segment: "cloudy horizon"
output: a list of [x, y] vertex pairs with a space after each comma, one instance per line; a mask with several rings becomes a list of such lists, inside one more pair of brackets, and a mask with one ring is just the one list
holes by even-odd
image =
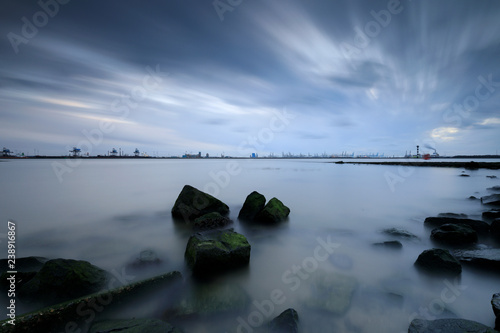
[[171, 1], [78, 1], [61, 0], [21, 1], [10, 0], [2, 2], [1, 23], [0, 99], [2, 107], [0, 119], [0, 145], [24, 154], [65, 155], [74, 145], [93, 155], [107, 154], [113, 147], [131, 155], [136, 148], [151, 155], [178, 156], [186, 153], [239, 156], [291, 153], [296, 154], [380, 154], [401, 156], [420, 145], [423, 152], [432, 152], [433, 147], [442, 155], [477, 154], [498, 154], [500, 143], [500, 2], [490, 0], [479, 2], [443, 0], [439, 2], [406, 0], [360, 1], [292, 0], [279, 4], [261, 0]]

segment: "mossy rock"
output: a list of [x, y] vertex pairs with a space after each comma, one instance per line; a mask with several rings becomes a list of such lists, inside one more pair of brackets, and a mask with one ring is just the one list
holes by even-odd
[[109, 333], [113, 332], [128, 333], [141, 333], [145, 332], [152, 333], [183, 333], [181, 331], [170, 324], [161, 320], [155, 319], [132, 319], [128, 320], [113, 320], [97, 322], [92, 325], [88, 333]]
[[238, 218], [242, 220], [250, 221], [254, 219], [259, 212], [265, 207], [266, 200], [265, 196], [255, 191], [248, 195], [239, 213]]
[[227, 217], [223, 216], [217, 212], [213, 212], [204, 215], [194, 220], [193, 228], [197, 231], [209, 230], [213, 229], [222, 228], [232, 223], [231, 219]]
[[284, 311], [270, 322], [268, 326], [270, 333], [298, 333], [298, 322], [299, 320], [297, 311], [291, 308]]
[[419, 256], [415, 262], [415, 266], [424, 271], [436, 275], [450, 275], [452, 276], [461, 274], [462, 268], [460, 262], [447, 250], [439, 249], [433, 248], [435, 249], [424, 250]]
[[104, 288], [107, 280], [107, 273], [103, 270], [85, 261], [66, 259], [54, 259], [46, 262], [40, 270], [34, 277], [23, 285], [20, 289], [20, 295], [28, 300], [42, 300], [48, 304], [55, 302], [61, 302], [96, 292]]
[[197, 218], [202, 216], [208, 213], [217, 212], [223, 215], [227, 215], [229, 212], [229, 207], [221, 201], [212, 196], [197, 189], [189, 185], [185, 185], [178, 197], [171, 211], [173, 217], [179, 219], [192, 222]]
[[246, 265], [249, 263], [251, 247], [245, 236], [237, 233], [233, 229], [215, 230], [193, 234], [188, 241], [185, 253], [185, 257], [188, 264], [193, 270], [193, 274], [201, 276], [208, 274], [212, 274], [237, 267]]
[[290, 213], [290, 209], [286, 206], [277, 198], [272, 198], [265, 206], [257, 215], [254, 220], [264, 223], [277, 223], [286, 220]]
[[[16, 258], [15, 263], [15, 270], [18, 272], [34, 272], [39, 271], [44, 264], [48, 259], [43, 257], [36, 257], [32, 256], [30, 257]], [[8, 268], [8, 259], [0, 259], [0, 272], [4, 272], [12, 270]]]

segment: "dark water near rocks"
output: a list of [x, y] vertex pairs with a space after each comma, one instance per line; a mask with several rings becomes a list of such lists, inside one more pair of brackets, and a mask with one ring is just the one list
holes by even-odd
[[[259, 320], [269, 320], [291, 306], [298, 311], [303, 332], [406, 332], [410, 320], [416, 317], [428, 319], [455, 316], [494, 326], [494, 317], [490, 303], [491, 295], [499, 291], [498, 276], [465, 268], [459, 280], [426, 277], [415, 270], [412, 263], [423, 250], [433, 247], [422, 221], [427, 217], [446, 212], [463, 213], [477, 220], [486, 208], [476, 201], [466, 199], [472, 195], [479, 197], [490, 193], [485, 189], [500, 184], [500, 170], [465, 171], [471, 177], [458, 177], [464, 169], [446, 168], [404, 168], [396, 166], [361, 165], [337, 165], [318, 160], [85, 160], [59, 181], [52, 168], [53, 160], [13, 160], [0, 163], [0, 183], [2, 194], [0, 205], [0, 245], [6, 255], [5, 239], [8, 219], [17, 221], [17, 256], [83, 259], [122, 276], [125, 283], [172, 270], [179, 270], [190, 281], [189, 271], [184, 264], [184, 249], [191, 231], [186, 226], [172, 222], [170, 210], [183, 185], [188, 184], [215, 195], [230, 207], [235, 230], [246, 235], [252, 247], [249, 269], [221, 277], [214, 283], [241, 285], [253, 303], [244, 311], [221, 316], [178, 322], [188, 332], [235, 332], [242, 321], [258, 324]], [[308, 307], [303, 298], [315, 293], [310, 287], [313, 277], [326, 271], [339, 273], [354, 279], [356, 288], [346, 311], [335, 315]], [[255, 189], [269, 198], [277, 197], [291, 209], [289, 221], [276, 227], [267, 228], [246, 226], [237, 221], [237, 215], [247, 195]], [[372, 243], [393, 239], [379, 232], [391, 227], [402, 228], [418, 236], [420, 240], [402, 240], [402, 250], [373, 248]], [[163, 263], [150, 269], [131, 271], [124, 268], [144, 249], [154, 250]], [[161, 316], [163, 299], [150, 299], [121, 313], [139, 317]], [[321, 252], [321, 260], [315, 259], [322, 242], [333, 242], [337, 247], [323, 260], [325, 252]], [[259, 311], [259, 305], [269, 305], [275, 290], [283, 292], [280, 303]], [[293, 274], [294, 267], [301, 269], [300, 273]], [[485, 175], [496, 175], [498, 179], [490, 179]]]

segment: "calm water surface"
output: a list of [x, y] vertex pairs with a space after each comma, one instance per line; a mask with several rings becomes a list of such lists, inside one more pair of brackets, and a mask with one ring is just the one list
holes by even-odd
[[[229, 206], [235, 230], [246, 235], [252, 246], [251, 261], [247, 270], [224, 276], [214, 283], [240, 285], [254, 302], [261, 304], [277, 289], [283, 292], [283, 304], [274, 304], [273, 315], [259, 315], [268, 320], [291, 306], [298, 311], [303, 332], [406, 332], [410, 319], [457, 316], [494, 326], [494, 318], [490, 303], [492, 294], [498, 292], [498, 277], [465, 268], [459, 281], [425, 277], [413, 268], [414, 261], [423, 250], [434, 247], [423, 224], [424, 218], [445, 212], [464, 213], [479, 220], [484, 209], [478, 201], [466, 199], [472, 195], [479, 197], [488, 194], [487, 188], [500, 184], [500, 172], [489, 170], [472, 171], [455, 168], [404, 168], [396, 166], [362, 165], [338, 165], [319, 160], [85, 160], [59, 181], [52, 167], [53, 160], [10, 160], [0, 163], [0, 183], [3, 195], [0, 205], [1, 237], [5, 240], [6, 226], [9, 219], [17, 222], [17, 256], [40, 256], [50, 258], [69, 258], [86, 260], [109, 271], [120, 272], [144, 249], [153, 249], [163, 261], [158, 267], [128, 274], [131, 281], [173, 270], [180, 270], [189, 283], [193, 283], [183, 258], [186, 244], [192, 230], [184, 225], [172, 222], [170, 211], [183, 185], [188, 184], [213, 194]], [[311, 291], [312, 277], [325, 271], [339, 273], [353, 278], [357, 284], [347, 312], [337, 315], [312, 310], [304, 305], [303, 296]], [[276, 227], [252, 227], [238, 222], [237, 215], [247, 195], [255, 189], [268, 198], [277, 197], [291, 209], [290, 220]], [[238, 317], [246, 321], [258, 320], [256, 304], [251, 304], [245, 311], [224, 316], [179, 322], [186, 332], [236, 332], [239, 324]], [[402, 240], [403, 250], [376, 249], [371, 244], [392, 239], [379, 231], [391, 227], [402, 228], [418, 236], [420, 240]], [[131, 316], [161, 317], [163, 300], [151, 300], [130, 310]], [[312, 263], [311, 258], [320, 242], [319, 238], [339, 245], [326, 261]], [[452, 283], [456, 288], [443, 309], [442, 293]], [[305, 264], [308, 271], [302, 270], [301, 275], [290, 275], [285, 273]], [[471, 177], [459, 177], [463, 170]], [[498, 179], [490, 179], [485, 175], [496, 175]]]

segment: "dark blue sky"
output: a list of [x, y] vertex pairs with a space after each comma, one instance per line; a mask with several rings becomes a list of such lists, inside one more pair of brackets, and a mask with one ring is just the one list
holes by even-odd
[[75, 145], [93, 155], [104, 154], [113, 148], [120, 148], [130, 155], [135, 148], [150, 154], [177, 155], [189, 152], [246, 156], [252, 153], [339, 153], [346, 151], [358, 154], [380, 153], [401, 155], [418, 145], [435, 147], [440, 154], [495, 154], [500, 145], [500, 1], [397, 1], [393, 0], [337, 1], [317, 0], [303, 1], [225, 0], [215, 1], [187, 0], [151, 1], [4, 0], [0, 6], [0, 56], [0, 145], [19, 152], [62, 155]]

